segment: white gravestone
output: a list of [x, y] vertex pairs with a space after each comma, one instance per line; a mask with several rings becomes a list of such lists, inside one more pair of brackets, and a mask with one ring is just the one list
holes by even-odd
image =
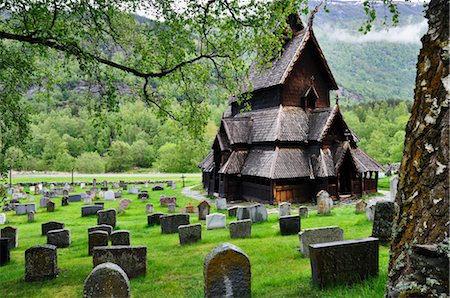
[[218, 213], [214, 213], [206, 216], [206, 227], [208, 230], [215, 229], [219, 229], [226, 228], [226, 216], [223, 214]]
[[114, 201], [115, 199], [114, 191], [110, 190], [109, 190], [105, 192], [104, 195], [104, 200], [109, 201]]
[[6, 214], [4, 213], [0, 213], [0, 224], [3, 224], [1, 225], [5, 224], [6, 220]]
[[226, 198], [219, 198], [217, 199], [216, 200], [216, 206], [217, 210], [227, 210], [227, 203]]
[[291, 203], [285, 202], [284, 202], [280, 204], [278, 210], [279, 208], [279, 217], [284, 216], [292, 215], [291, 214]]

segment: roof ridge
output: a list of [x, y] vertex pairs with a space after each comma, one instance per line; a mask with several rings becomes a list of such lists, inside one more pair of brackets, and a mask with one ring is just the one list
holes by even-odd
[[276, 145], [274, 152], [274, 157], [273, 157], [271, 166], [270, 171], [270, 177], [271, 179], [275, 179], [274, 176], [275, 169], [275, 165], [277, 164], [278, 155], [279, 151], [279, 147], [277, 146]]
[[303, 30], [307, 30], [303, 37], [299, 47], [296, 50], [296, 52], [290, 60], [287, 67], [284, 72], [279, 83], [280, 84], [284, 84], [285, 81], [293, 68], [293, 66], [300, 56], [302, 52], [306, 45], [306, 43], [309, 39], [311, 34], [310, 33], [309, 26]]

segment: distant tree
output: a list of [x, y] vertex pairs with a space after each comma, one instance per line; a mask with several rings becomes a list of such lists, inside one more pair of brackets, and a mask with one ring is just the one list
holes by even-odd
[[78, 172], [83, 173], [104, 173], [105, 171], [105, 162], [101, 156], [96, 152], [84, 152], [76, 159], [75, 164], [75, 168]]
[[146, 142], [143, 140], [138, 140], [131, 145], [131, 150], [130, 154], [132, 155], [133, 161], [134, 166], [139, 167], [151, 167], [152, 164], [155, 159], [155, 151], [152, 146], [151, 146]]
[[108, 156], [107, 171], [121, 172], [130, 169], [133, 163], [133, 157], [131, 153], [131, 146], [125, 142], [119, 141], [114, 141], [109, 149]]

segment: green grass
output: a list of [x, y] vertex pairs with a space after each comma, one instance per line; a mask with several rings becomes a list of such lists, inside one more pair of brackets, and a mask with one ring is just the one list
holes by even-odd
[[[136, 195], [124, 195], [133, 201], [126, 212], [118, 215], [116, 229], [125, 229], [131, 231], [131, 245], [144, 245], [148, 247], [146, 276], [131, 279], [131, 297], [203, 297], [203, 260], [210, 250], [222, 242], [230, 242], [241, 248], [250, 257], [252, 277], [252, 292], [254, 297], [383, 297], [386, 280], [389, 254], [388, 247], [380, 246], [380, 271], [379, 276], [358, 284], [337, 287], [321, 290], [311, 285], [311, 271], [309, 259], [304, 257], [298, 252], [299, 240], [297, 235], [287, 236], [280, 236], [276, 214], [269, 215], [269, 221], [259, 224], [253, 224], [251, 239], [230, 240], [228, 230], [207, 230], [203, 228], [201, 242], [181, 247], [177, 234], [162, 235], [159, 226], [148, 227], [146, 223], [145, 203], [138, 201]], [[72, 203], [68, 206], [62, 207], [60, 198], [56, 198], [57, 208], [53, 214], [41, 209], [35, 214], [35, 223], [27, 223], [27, 216], [17, 216], [12, 212], [6, 212], [11, 225], [19, 229], [19, 247], [11, 251], [11, 263], [0, 268], [0, 297], [78, 297], [82, 296], [83, 282], [92, 269], [92, 257], [87, 255], [87, 228], [96, 225], [96, 217], [81, 217], [82, 202]], [[72, 243], [69, 248], [58, 249], [58, 266], [60, 273], [56, 279], [40, 282], [24, 283], [24, 251], [31, 246], [46, 243], [46, 237], [41, 236], [41, 224], [52, 220], [62, 221], [71, 231]], [[344, 239], [364, 238], [371, 234], [371, 223], [365, 220], [365, 214], [355, 214], [354, 207], [334, 208], [331, 216], [318, 216], [316, 212], [310, 212], [310, 218], [302, 219], [301, 228], [307, 228], [336, 225], [344, 229]], [[181, 188], [179, 182], [177, 190], [150, 191], [150, 202], [154, 204], [156, 211], [167, 212], [166, 208], [159, 208], [159, 195], [177, 196], [177, 206], [182, 207], [189, 203], [198, 203], [180, 194]], [[194, 185], [200, 182], [199, 178], [190, 178], [186, 185]], [[105, 208], [118, 207], [118, 202], [105, 202]], [[191, 223], [198, 223], [197, 215], [191, 215]], [[34, 198], [38, 206], [39, 197]]]
[[389, 191], [390, 189], [390, 176], [385, 176], [387, 177], [379, 178], [378, 183], [378, 189], [381, 190], [385, 190]]

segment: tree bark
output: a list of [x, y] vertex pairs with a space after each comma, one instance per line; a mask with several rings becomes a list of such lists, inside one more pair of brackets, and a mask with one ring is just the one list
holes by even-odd
[[449, 65], [449, 0], [431, 0], [426, 14], [429, 24], [429, 29], [422, 39], [423, 46], [418, 57], [414, 105], [406, 130], [404, 154], [399, 173], [400, 178], [396, 199], [398, 210], [394, 225], [386, 297], [443, 297], [449, 296], [449, 245], [448, 241], [449, 213], [449, 119], [448, 106], [450, 98]]

